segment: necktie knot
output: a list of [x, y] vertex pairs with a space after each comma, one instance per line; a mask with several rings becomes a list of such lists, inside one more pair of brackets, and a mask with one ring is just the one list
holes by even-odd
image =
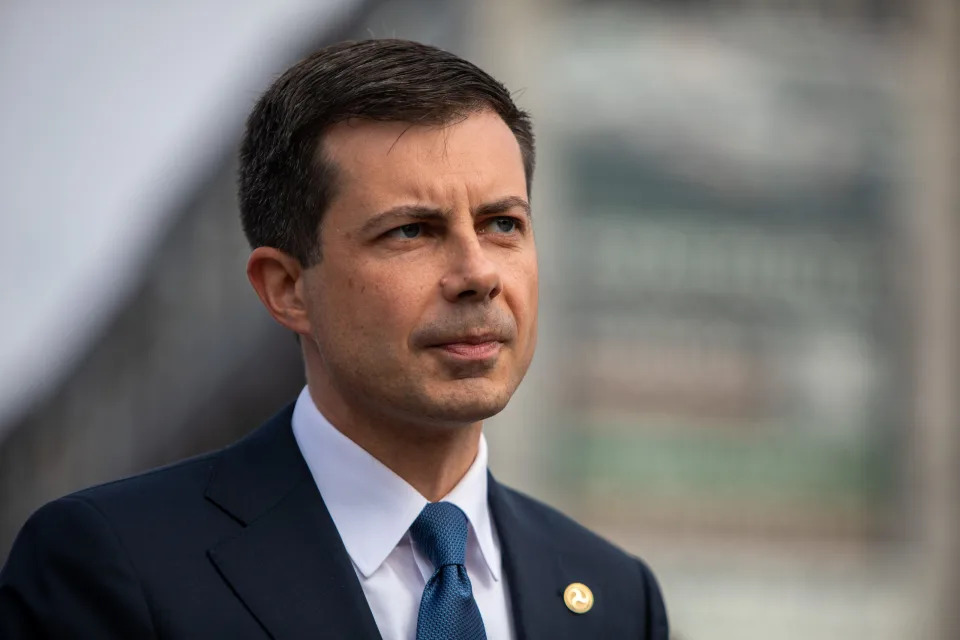
[[414, 542], [425, 556], [432, 561], [436, 570], [448, 565], [464, 565], [467, 539], [467, 518], [463, 511], [450, 502], [437, 502], [426, 505], [411, 527], [410, 532]]
[[465, 563], [468, 527], [466, 514], [453, 504], [448, 502], [428, 503], [410, 528], [411, 537], [421, 552], [433, 562], [435, 571], [425, 586], [421, 599], [416, 636], [417, 640], [486, 640], [482, 618], [473, 594]]

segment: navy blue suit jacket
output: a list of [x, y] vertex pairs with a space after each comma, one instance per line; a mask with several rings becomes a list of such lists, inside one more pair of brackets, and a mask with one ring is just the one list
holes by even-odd
[[[290, 425], [292, 405], [241, 441], [225, 449], [138, 476], [78, 492], [43, 506], [25, 524], [0, 575], [0, 638], [86, 638], [109, 639], [171, 638], [380, 639], [379, 633], [347, 553], [296, 444]], [[500, 538], [518, 640], [604, 639], [667, 640], [667, 614], [656, 582], [648, 567], [552, 509], [489, 479], [489, 502]], [[588, 613], [577, 615], [566, 609], [561, 595], [566, 586], [577, 581], [591, 587], [596, 603]]]

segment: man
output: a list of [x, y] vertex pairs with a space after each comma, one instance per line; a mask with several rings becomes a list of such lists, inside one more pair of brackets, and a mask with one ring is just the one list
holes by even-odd
[[308, 384], [295, 402], [249, 436], [226, 449], [145, 474], [76, 493], [42, 507], [25, 525], [0, 576], [0, 638], [382, 638], [386, 640], [667, 639], [667, 619], [657, 583], [647, 567], [553, 510], [497, 483], [489, 474], [481, 421], [503, 409], [529, 367], [536, 338], [538, 274], [529, 197], [535, 146], [528, 115], [516, 107], [504, 87], [475, 66], [441, 50], [407, 41], [374, 40], [327, 47], [286, 71], [263, 96], [250, 116], [241, 152], [240, 201], [243, 226], [253, 248], [246, 272], [270, 315], [300, 338]]

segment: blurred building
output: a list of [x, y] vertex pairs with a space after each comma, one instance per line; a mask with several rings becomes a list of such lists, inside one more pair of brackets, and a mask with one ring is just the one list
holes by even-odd
[[[531, 372], [513, 404], [487, 426], [495, 474], [547, 500], [651, 562], [662, 581], [677, 639], [954, 638], [960, 632], [951, 603], [960, 593], [957, 463], [958, 304], [954, 275], [957, 265], [958, 40], [960, 12], [953, 0], [778, 0], [393, 2], [363, 3], [277, 66], [326, 41], [370, 35], [422, 39], [464, 54], [507, 83], [534, 116], [540, 153], [533, 199], [541, 266], [541, 343]], [[302, 382], [296, 344], [261, 312], [242, 274], [246, 250], [235, 218], [232, 149], [211, 163], [206, 178], [171, 211], [169, 228], [139, 270], [137, 283], [70, 371], [0, 432], [0, 551], [32, 509], [64, 492], [221, 445], [244, 433], [292, 397]]]

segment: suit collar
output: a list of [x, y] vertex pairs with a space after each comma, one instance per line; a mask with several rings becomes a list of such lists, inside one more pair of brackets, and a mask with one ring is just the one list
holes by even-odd
[[553, 554], [545, 551], [543, 538], [539, 539], [528, 530], [529, 524], [520, 512], [513, 496], [490, 475], [488, 479], [488, 491], [490, 507], [500, 540], [503, 568], [509, 590], [516, 640], [534, 640], [541, 638], [551, 637], [543, 626], [543, 618], [539, 611], [540, 603], [558, 589], [559, 573]]
[[290, 421], [293, 411], [293, 404], [286, 407], [255, 431], [226, 449], [220, 455], [215, 469], [206, 489], [205, 497], [243, 525], [247, 525], [254, 521], [280, 501], [309, 474], [305, 464], [297, 449], [290, 430]]
[[278, 640], [301, 638], [380, 638], [375, 622], [341, 539], [293, 438], [290, 424], [292, 404], [249, 436], [222, 452], [205, 497], [244, 526], [238, 534], [220, 542], [207, 552], [224, 579], [270, 635]]
[[[566, 548], [552, 536], [560, 534], [558, 529], [548, 521], [540, 519], [531, 509], [532, 501], [505, 487], [489, 476], [488, 489], [491, 512], [500, 538], [504, 572], [509, 590], [516, 640], [538, 640], [545, 637], [554, 640], [578, 640], [582, 638], [598, 638], [611, 636], [604, 627], [604, 619], [607, 615], [602, 586], [593, 578], [594, 570], [589, 558], [581, 556], [577, 549]], [[564, 589], [572, 583], [582, 581], [593, 587], [597, 599], [592, 611], [578, 616], [567, 609], [563, 600]]]

